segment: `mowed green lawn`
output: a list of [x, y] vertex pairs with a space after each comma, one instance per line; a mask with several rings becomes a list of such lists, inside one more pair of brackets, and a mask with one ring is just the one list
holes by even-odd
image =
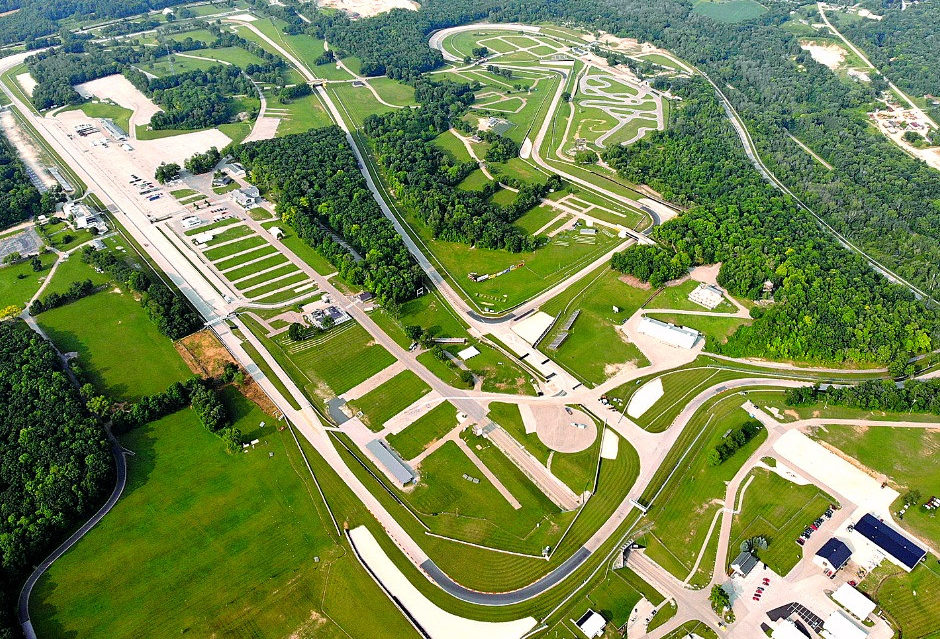
[[39, 272], [35, 272], [28, 261], [13, 265], [0, 266], [0, 310], [10, 305], [16, 305], [22, 308], [39, 289], [44, 279], [49, 275], [52, 264], [56, 261], [56, 256], [51, 253], [45, 253], [40, 256], [42, 268]]
[[[815, 436], [831, 444], [873, 470], [886, 475], [898, 485], [901, 496], [893, 509], [900, 508], [905, 494], [911, 490], [919, 490], [925, 501], [940, 491], [940, 465], [935, 461], [940, 447], [940, 430], [936, 429], [836, 426], [830, 425], [816, 431]], [[940, 519], [936, 510], [927, 511], [917, 506], [908, 509], [900, 523], [916, 534], [935, 543], [940, 542]], [[911, 415], [905, 415], [900, 419], [910, 419]], [[936, 416], [932, 416], [932, 421], [938, 421]]]
[[[703, 545], [713, 517], [725, 495], [726, 482], [731, 480], [750, 455], [766, 437], [766, 431], [762, 429], [756, 437], [719, 466], [709, 466], [706, 460], [708, 452], [721, 440], [725, 432], [747, 421], [749, 417], [741, 407], [746, 398], [737, 392], [730, 392], [708, 402], [692, 418], [666, 457], [641, 499], [646, 504], [658, 493], [647, 515], [653, 523], [653, 528], [645, 537], [648, 555], [682, 581], [688, 576]], [[699, 567], [691, 583], [708, 582], [713, 566], [706, 558]], [[663, 491], [659, 491], [667, 476], [678, 464], [678, 468]], [[717, 536], [717, 528], [712, 535]]]
[[[512, 253], [508, 251], [478, 248], [461, 243], [433, 239], [427, 226], [413, 215], [408, 215], [407, 221], [430, 249], [434, 256], [445, 268], [455, 283], [482, 309], [493, 312], [507, 311], [588, 265], [620, 242], [615, 235], [602, 231], [592, 238], [581, 237], [577, 231], [567, 231], [554, 236], [543, 246], [532, 252]], [[513, 265], [522, 265], [503, 275], [480, 282], [469, 281], [468, 273], [495, 274]]]
[[[799, 486], [765, 469], [757, 469], [752, 472], [753, 478], [744, 492], [741, 512], [734, 516], [728, 553], [728, 563], [738, 553], [742, 542], [757, 536], [765, 537], [769, 548], [757, 552], [760, 559], [777, 573], [785, 576], [803, 557], [802, 547], [794, 542], [801, 532], [824, 512], [834, 500], [827, 494], [814, 485]], [[740, 500], [740, 491], [736, 499]]]
[[[120, 294], [111, 290], [102, 291], [67, 305], [42, 313], [35, 319], [61, 352], [78, 352], [78, 361], [89, 380], [99, 391], [113, 400], [134, 401], [143, 396], [163, 391], [170, 383], [188, 378], [191, 373], [167, 337], [161, 334], [135, 298], [122, 288]], [[78, 260], [74, 255], [69, 261]]]
[[40, 637], [106, 637], [121, 638], [169, 636], [286, 637], [417, 636], [340, 542], [290, 433], [276, 430], [273, 420], [242, 398], [229, 396], [239, 419], [236, 425], [261, 444], [245, 453], [226, 454], [221, 441], [203, 428], [190, 408], [126, 434], [121, 443], [136, 454], [129, 458], [128, 486], [115, 508], [45, 574], [33, 595], [30, 615]]
[[380, 431], [383, 427], [384, 423], [425, 395], [432, 389], [410, 370], [404, 370], [374, 390], [351, 402], [351, 406], [356, 410], [364, 413], [362, 421], [374, 431]]
[[353, 320], [316, 337], [293, 343], [285, 333], [274, 339], [266, 338], [266, 332], [248, 315], [242, 318], [265, 345], [312, 401], [322, 403], [347, 391], [393, 363], [395, 358], [381, 346], [373, 342], [368, 333]]
[[[593, 273], [588, 279], [573, 286], [578, 292], [572, 300], [568, 291], [562, 293], [559, 299], [550, 301], [541, 309], [558, 317], [555, 326], [546, 336], [541, 343], [544, 352], [590, 386], [599, 385], [627, 365], [646, 366], [649, 362], [638, 348], [630, 342], [618, 326], [638, 309], [649, 296], [649, 291], [635, 288], [621, 281], [617, 272], [605, 266], [596, 277]], [[568, 320], [576, 311], [580, 312], [563, 343], [556, 349], [549, 348], [553, 341], [561, 332]]]
[[940, 569], [936, 556], [928, 555], [925, 563], [915, 568], [911, 573], [907, 573], [886, 560], [859, 584], [860, 589], [874, 601], [883, 607], [895, 624], [899, 625], [905, 639], [935, 639], [940, 636], [940, 609], [935, 603], [940, 600]]
[[564, 453], [554, 452], [540, 441], [536, 433], [527, 434], [517, 404], [493, 402], [490, 406], [489, 418], [501, 426], [532, 455], [543, 464], [547, 465], [551, 454], [551, 472], [578, 494], [592, 488], [598, 461], [599, 448], [601, 439], [601, 430], [598, 428], [598, 436], [590, 447], [578, 453]]
[[426, 413], [399, 433], [387, 437], [388, 442], [405, 460], [415, 458], [427, 447], [444, 436], [457, 425], [457, 408], [449, 402], [445, 401]]
[[680, 285], [664, 287], [648, 304], [646, 308], [657, 309], [687, 310], [711, 312], [733, 313], [736, 309], [726, 298], [714, 309], [710, 310], [688, 299], [689, 294], [700, 285], [697, 281], [688, 280]]

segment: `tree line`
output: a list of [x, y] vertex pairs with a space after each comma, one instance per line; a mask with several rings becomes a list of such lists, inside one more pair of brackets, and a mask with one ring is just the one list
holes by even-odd
[[848, 386], [830, 385], [823, 387], [818, 384], [788, 389], [785, 398], [787, 405], [794, 406], [803, 406], [824, 403], [855, 408], [867, 411], [916, 412], [928, 412], [940, 416], [940, 379], [922, 380], [908, 380], [901, 384], [888, 380], [875, 379]]
[[53, 197], [54, 193], [44, 198], [30, 180], [25, 166], [4, 133], [0, 137], [0, 229], [16, 224], [26, 219], [42, 214], [49, 214], [55, 210], [56, 198]]
[[35, 563], [59, 541], [75, 523], [96, 507], [115, 479], [109, 446], [102, 428], [85, 407], [83, 399], [64, 373], [61, 360], [52, 346], [20, 320], [0, 321], [0, 488], [0, 637], [13, 637], [16, 625], [12, 613], [16, 594], [15, 589]]

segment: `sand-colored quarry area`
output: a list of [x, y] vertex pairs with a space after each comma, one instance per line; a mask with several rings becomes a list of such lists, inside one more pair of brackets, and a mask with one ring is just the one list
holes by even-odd
[[36, 80], [32, 76], [30, 72], [24, 72], [16, 75], [16, 80], [17, 82], [28, 96], [32, 97], [34, 89], [37, 84]]
[[363, 17], [367, 17], [374, 16], [397, 8], [417, 11], [420, 6], [419, 3], [412, 0], [322, 0], [317, 3], [318, 8], [329, 8], [341, 10], [351, 15], [354, 14]]
[[845, 49], [840, 46], [834, 44], [828, 45], [823, 45], [810, 41], [800, 42], [801, 49], [809, 52], [814, 60], [834, 71], [840, 68], [845, 60], [847, 53]]

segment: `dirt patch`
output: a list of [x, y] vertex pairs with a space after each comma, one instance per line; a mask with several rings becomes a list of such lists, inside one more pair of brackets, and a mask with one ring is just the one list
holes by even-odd
[[798, 412], [793, 409], [787, 409], [784, 411], [784, 415], [791, 417], [796, 420], [800, 420], [800, 416]]
[[206, 377], [216, 377], [222, 375], [226, 363], [236, 363], [234, 358], [211, 331], [206, 329], [178, 340], [175, 344], [177, 350], [194, 373]]
[[[227, 363], [237, 363], [234, 358], [211, 331], [207, 329], [178, 340], [175, 344], [176, 349], [188, 366], [195, 374], [205, 377], [218, 377], [222, 375]], [[259, 385], [249, 376], [245, 374], [243, 382], [235, 385], [241, 393], [266, 413], [270, 415], [277, 415], [278, 411], [276, 406]]]
[[648, 282], [644, 282], [632, 275], [625, 274], [617, 278], [622, 282], [632, 287], [637, 288], [643, 290], [651, 290], [651, 286]]
[[58, 184], [52, 175], [46, 170], [44, 161], [33, 139], [25, 133], [17, 121], [12, 111], [8, 109], [0, 113], [0, 127], [5, 132], [8, 139], [14, 146], [19, 156], [27, 166], [35, 172], [43, 183], [50, 187]]
[[311, 610], [309, 619], [303, 623], [289, 635], [289, 639], [307, 639], [317, 636], [319, 630], [328, 622], [327, 618], [315, 610]]
[[805, 41], [800, 43], [801, 49], [808, 51], [813, 59], [819, 63], [834, 71], [840, 68], [845, 60], [847, 53], [845, 49], [838, 45], [832, 44], [824, 45], [811, 41]]

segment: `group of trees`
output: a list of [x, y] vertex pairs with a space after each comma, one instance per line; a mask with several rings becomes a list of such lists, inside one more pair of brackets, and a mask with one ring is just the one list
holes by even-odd
[[725, 436], [718, 443], [707, 455], [707, 463], [712, 466], [718, 466], [733, 455], [755, 437], [760, 431], [762, 427], [758, 420], [750, 419], [742, 424], [734, 428]]
[[144, 272], [131, 266], [109, 250], [97, 251], [91, 246], [83, 248], [82, 260], [92, 265], [130, 287], [134, 291], [141, 294], [140, 301], [149, 317], [163, 334], [174, 340], [188, 335], [202, 326], [202, 320], [184, 301], [162, 282], [154, 280]]
[[179, 177], [181, 168], [178, 164], [161, 162], [155, 171], [155, 178], [160, 184], [164, 184]]
[[930, 380], [908, 380], [901, 385], [889, 380], [869, 380], [855, 385], [845, 386], [828, 386], [824, 391], [818, 384], [790, 389], [786, 393], [786, 404], [793, 406], [813, 405], [824, 401], [832, 405], [838, 405], [870, 411], [916, 412], [929, 412], [940, 416], [940, 378]]
[[74, 302], [95, 292], [95, 287], [91, 280], [87, 279], [72, 282], [66, 291], [62, 293], [54, 292], [50, 293], [41, 299], [37, 299], [30, 304], [29, 309], [29, 314], [34, 316], [46, 311]]
[[0, 134], [0, 229], [10, 226], [36, 215], [48, 214], [54, 211], [56, 202], [55, 198], [43, 198], [37, 189], [30, 180], [25, 166], [4, 134]]
[[0, 487], [0, 633], [1, 637], [13, 637], [14, 620], [5, 613], [13, 609], [14, 589], [43, 554], [55, 546], [77, 520], [94, 510], [113, 480], [114, 472], [109, 445], [102, 429], [86, 410], [81, 396], [63, 372], [61, 362], [53, 347], [20, 320], [0, 321]]
[[686, 253], [667, 251], [658, 246], [644, 245], [638, 245], [629, 250], [617, 253], [612, 257], [611, 265], [615, 270], [632, 275], [643, 281], [647, 281], [654, 287], [659, 287], [671, 280], [679, 278], [687, 273], [690, 265], [690, 256]]
[[[284, 137], [239, 145], [231, 148], [231, 154], [249, 170], [253, 182], [276, 204], [276, 209], [286, 223], [290, 224], [305, 241], [319, 251], [337, 267], [343, 277], [372, 291], [383, 301], [396, 302], [411, 299], [422, 284], [422, 272], [409, 254], [405, 244], [372, 196], [359, 170], [357, 161], [341, 129], [331, 126]], [[359, 262], [337, 238], [353, 248], [363, 258]]]
[[[423, 79], [415, 82], [416, 98], [422, 106], [415, 109], [403, 109], [380, 115], [369, 116], [364, 122], [363, 131], [373, 146], [376, 158], [385, 170], [385, 178], [390, 188], [403, 205], [415, 213], [430, 229], [436, 239], [466, 243], [484, 248], [504, 249], [516, 252], [534, 250], [540, 241], [513, 225], [514, 221], [538, 203], [551, 187], [544, 185], [522, 187], [514, 203], [508, 206], [502, 206], [488, 201], [497, 185], [490, 184], [480, 191], [458, 190], [457, 185], [478, 166], [473, 162], [457, 162], [432, 142], [437, 136], [459, 122], [459, 118], [473, 99], [473, 85], [448, 82], [439, 83]], [[493, 147], [498, 157], [508, 159], [518, 151], [513, 141], [503, 141], [493, 134]]]
[[185, 169], [194, 174], [202, 174], [211, 171], [218, 165], [222, 158], [221, 154], [215, 146], [202, 153], [196, 153], [184, 162]]
[[278, 92], [278, 101], [282, 104], [287, 104], [296, 99], [310, 95], [312, 92], [312, 87], [306, 83], [300, 83], [294, 85], [283, 87]]

